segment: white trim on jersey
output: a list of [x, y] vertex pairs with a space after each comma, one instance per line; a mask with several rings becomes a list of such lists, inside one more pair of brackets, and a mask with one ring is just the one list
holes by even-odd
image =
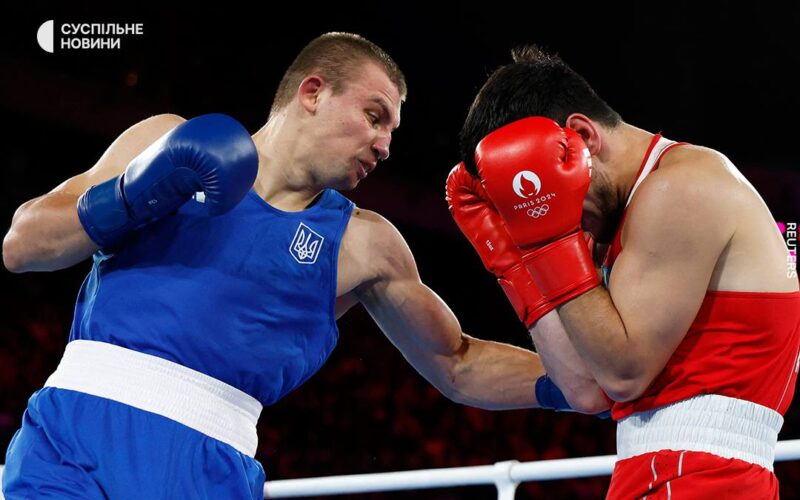
[[627, 207], [639, 186], [656, 165], [668, 147], [676, 143], [676, 142], [661, 137], [651, 151], [641, 172], [635, 182], [633, 186], [626, 202], [626, 207]]

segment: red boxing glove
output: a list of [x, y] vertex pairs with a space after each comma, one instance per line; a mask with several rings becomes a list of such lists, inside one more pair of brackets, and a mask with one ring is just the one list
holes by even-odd
[[478, 253], [486, 269], [494, 274], [521, 321], [529, 328], [542, 316], [555, 307], [546, 301], [533, 283], [527, 269], [522, 264], [522, 255], [509, 236], [501, 219], [495, 208], [488, 199], [480, 181], [467, 172], [462, 162], [451, 170], [446, 183], [446, 199], [452, 216], [460, 229]]
[[476, 147], [475, 159], [484, 188], [502, 218], [511, 237], [522, 252], [523, 260], [537, 287], [549, 302], [559, 305], [600, 284], [580, 226], [583, 200], [589, 187], [591, 171], [591, 160], [589, 152], [580, 136], [574, 130], [562, 129], [555, 121], [542, 117], [530, 117], [509, 124], [487, 135]]

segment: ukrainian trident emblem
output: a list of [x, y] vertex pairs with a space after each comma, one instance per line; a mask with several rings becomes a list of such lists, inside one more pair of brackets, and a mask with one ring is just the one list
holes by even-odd
[[295, 235], [290, 245], [289, 251], [293, 258], [300, 264], [314, 264], [316, 261], [325, 238], [301, 222], [298, 227]]

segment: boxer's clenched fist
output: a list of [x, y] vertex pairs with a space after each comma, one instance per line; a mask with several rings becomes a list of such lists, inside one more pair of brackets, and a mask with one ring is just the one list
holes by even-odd
[[555, 121], [542, 117], [530, 117], [511, 123], [487, 135], [476, 147], [475, 161], [487, 194], [504, 222], [512, 239], [522, 252], [523, 260], [539, 290], [549, 302], [558, 305], [598, 285], [599, 281], [580, 229], [582, 203], [588, 189], [590, 180], [591, 158], [583, 141], [575, 131], [561, 128]]
[[218, 215], [226, 212], [235, 206], [252, 186], [258, 170], [258, 157], [254, 143], [246, 129], [233, 118], [220, 114], [209, 114], [186, 121], [156, 141], [130, 162], [124, 173], [89, 189], [79, 198], [77, 208], [80, 221], [90, 238], [102, 247], [112, 246], [128, 233], [175, 210], [196, 192], [204, 191], [211, 215]]
[[462, 162], [451, 170], [446, 183], [446, 197], [450, 211], [459, 228], [478, 253], [486, 269], [495, 275], [521, 321], [528, 327], [532, 326], [538, 319], [554, 308], [542, 296], [532, 281], [530, 275], [522, 263], [522, 256], [509, 235], [496, 209], [488, 199], [480, 181], [467, 172]]

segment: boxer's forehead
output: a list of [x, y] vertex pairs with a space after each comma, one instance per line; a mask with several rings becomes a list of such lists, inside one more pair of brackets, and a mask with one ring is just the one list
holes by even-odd
[[352, 93], [358, 99], [368, 103], [373, 103], [379, 106], [389, 115], [394, 129], [400, 126], [400, 113], [402, 102], [402, 98], [397, 87], [391, 80], [384, 69], [379, 65], [373, 62], [365, 62], [354, 71], [358, 76], [352, 78], [347, 84], [347, 91]]

